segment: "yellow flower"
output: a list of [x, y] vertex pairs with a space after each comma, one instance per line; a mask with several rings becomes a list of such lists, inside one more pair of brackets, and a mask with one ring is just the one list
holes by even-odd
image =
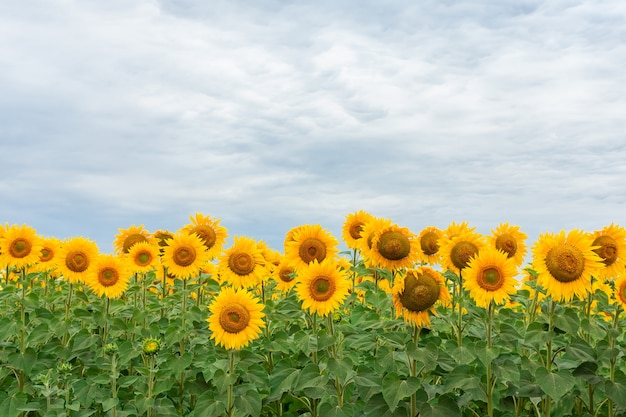
[[127, 288], [130, 274], [125, 258], [118, 255], [102, 254], [96, 257], [93, 263], [93, 267], [86, 276], [85, 282], [91, 289], [94, 293], [100, 297], [105, 296], [109, 298], [119, 298]]
[[256, 242], [256, 244], [259, 250], [260, 250], [265, 262], [264, 262], [266, 267], [270, 273], [277, 267], [280, 262], [281, 256], [280, 252], [269, 247], [266, 242], [260, 240]]
[[115, 253], [127, 253], [133, 245], [139, 242], [153, 242], [153, 239], [149, 232], [145, 230], [143, 225], [138, 226], [132, 225], [127, 229], [118, 229], [119, 231], [115, 238], [114, 243]]
[[285, 293], [295, 287], [297, 275], [295, 268], [287, 262], [287, 260], [283, 257], [278, 265], [273, 272], [272, 277], [276, 283], [276, 289], [281, 291]]
[[62, 242], [58, 255], [55, 259], [57, 267], [63, 278], [71, 283], [83, 282], [86, 276], [93, 267], [93, 263], [99, 252], [97, 244], [89, 239], [82, 237], [75, 237]]
[[348, 248], [355, 249], [360, 249], [360, 240], [363, 238], [362, 233], [364, 225], [374, 217], [372, 215], [362, 210], [347, 215], [342, 228], [342, 237]]
[[615, 293], [617, 301], [621, 304], [622, 308], [626, 309], [626, 274], [621, 274], [615, 281]]
[[147, 241], [142, 241], [133, 245], [125, 256], [129, 260], [128, 264], [130, 269], [133, 273], [145, 273], [156, 269], [160, 264], [159, 253], [159, 249], [158, 245]]
[[149, 356], [153, 356], [157, 355], [161, 348], [161, 343], [159, 339], [149, 337], [151, 338], [145, 338], [142, 344], [142, 351], [145, 355]]
[[23, 225], [21, 226], [13, 225], [5, 230], [0, 240], [0, 263], [4, 266], [14, 267], [20, 269], [29, 265], [37, 263], [42, 249], [42, 239], [31, 226]]
[[373, 261], [371, 259], [371, 252], [372, 250], [374, 237], [382, 230], [392, 225], [392, 221], [389, 219], [376, 217], [372, 217], [363, 225], [361, 233], [362, 237], [358, 242], [359, 246], [358, 247], [364, 260], [364, 263], [369, 267], [374, 267]]
[[168, 241], [169, 245], [163, 248], [163, 254], [161, 259], [162, 265], [168, 268], [168, 272], [180, 279], [187, 279], [198, 274], [201, 269], [209, 259], [209, 255], [203, 242], [197, 234], [189, 234], [181, 229], [172, 239]]
[[533, 247], [533, 268], [538, 275], [537, 283], [545, 289], [547, 294], [557, 301], [570, 301], [574, 296], [585, 297], [591, 289], [591, 276], [596, 274], [604, 265], [601, 258], [594, 252], [593, 239], [589, 235], [575, 229], [566, 234], [563, 230], [559, 234], [549, 233], [541, 234]]
[[296, 292], [299, 299], [302, 303], [302, 308], [307, 309], [310, 313], [325, 316], [337, 309], [342, 304], [349, 293], [349, 283], [347, 273], [339, 268], [336, 262], [329, 259], [321, 262], [314, 260], [308, 265], [302, 269], [298, 269], [298, 282], [296, 285]]
[[476, 227], [470, 227], [468, 222], [464, 221], [459, 224], [454, 221], [452, 221], [444, 231], [444, 238], [451, 239], [457, 236], [470, 232], [474, 232]]
[[495, 230], [492, 229], [491, 243], [493, 247], [506, 253], [508, 257], [514, 259], [516, 265], [521, 267], [527, 252], [527, 248], [525, 242], [527, 235], [520, 231], [520, 226], [512, 226], [507, 223], [500, 223]]
[[290, 263], [297, 269], [303, 268], [313, 261], [321, 262], [326, 259], [334, 259], [338, 251], [338, 240], [318, 224], [315, 225], [305, 225], [292, 229], [291, 238], [286, 241], [284, 251], [285, 255]]
[[595, 246], [594, 252], [601, 258], [604, 265], [598, 272], [598, 277], [612, 278], [621, 274], [626, 269], [626, 229], [618, 225], [611, 224], [605, 227], [601, 230], [594, 232], [592, 236], [593, 240], [592, 245]]
[[422, 260], [430, 265], [434, 265], [441, 262], [440, 246], [443, 239], [443, 232], [435, 226], [430, 226], [423, 229], [419, 234], [418, 239], [423, 256]]
[[458, 275], [462, 270], [468, 266], [469, 262], [485, 245], [483, 235], [470, 231], [456, 235], [451, 238], [445, 238], [441, 246], [440, 251], [442, 255], [442, 265], [449, 270], [454, 272]]
[[516, 283], [517, 268], [513, 258], [509, 258], [507, 253], [492, 247], [485, 247], [478, 252], [477, 256], [471, 259], [467, 268], [464, 272], [464, 279], [463, 283], [464, 287], [469, 293], [470, 297], [474, 300], [477, 306], [487, 308], [492, 301], [497, 305], [505, 304], [516, 291]]
[[263, 310], [264, 306], [257, 298], [253, 296], [245, 289], [236, 289], [225, 286], [209, 305], [210, 316], [207, 320], [209, 324], [209, 328], [212, 333], [211, 337], [217, 345], [220, 345], [227, 349], [240, 349], [246, 347], [254, 340], [260, 336], [262, 330], [265, 326]]
[[190, 234], [193, 233], [197, 234], [201, 239], [206, 248], [209, 258], [212, 259], [218, 256], [222, 250], [225, 241], [228, 236], [227, 229], [224, 227], [219, 225], [221, 219], [215, 219], [200, 213], [195, 213], [195, 217], [190, 215], [191, 224], [186, 225], [181, 229]]
[[420, 245], [419, 241], [414, 234], [404, 227], [400, 227], [394, 224], [391, 224], [379, 229], [372, 237], [372, 245], [369, 254], [370, 261], [374, 266], [394, 271], [395, 270], [413, 267], [421, 256]]
[[396, 317], [402, 317], [404, 321], [418, 327], [428, 327], [430, 323], [429, 311], [436, 315], [435, 304], [438, 300], [442, 305], [447, 306], [450, 302], [450, 295], [446, 287], [444, 278], [440, 273], [426, 266], [421, 266], [415, 269], [408, 270], [405, 276], [397, 276], [392, 291], [392, 298], [396, 313]]
[[233, 286], [238, 288], [242, 287], [247, 288], [258, 286], [269, 273], [265, 267], [265, 260], [261, 251], [257, 246], [257, 242], [251, 238], [243, 236], [235, 236], [233, 245], [220, 257], [218, 266], [221, 279], [225, 280]]

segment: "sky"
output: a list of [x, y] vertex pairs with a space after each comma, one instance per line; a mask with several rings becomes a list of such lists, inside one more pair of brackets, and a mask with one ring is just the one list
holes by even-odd
[[310, 1], [92, 0], [25, 0], [0, 4], [0, 223], [31, 225], [42, 235], [64, 239], [82, 235], [96, 241], [101, 252], [112, 252], [115, 236], [132, 225], [143, 225], [148, 231], [180, 229], [198, 212], [219, 219], [230, 236], [251, 236], [282, 252], [285, 232], [298, 225], [318, 223], [340, 240], [345, 216], [361, 209], [417, 233], [427, 226], [446, 228], [451, 222], [465, 221], [487, 235], [502, 222], [520, 226], [530, 247], [541, 233], [578, 229], [592, 232], [613, 223], [626, 227], [626, 1], [535, 0]]

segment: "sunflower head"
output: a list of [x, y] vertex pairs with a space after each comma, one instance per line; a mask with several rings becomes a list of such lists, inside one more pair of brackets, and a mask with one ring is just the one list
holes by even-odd
[[303, 308], [321, 316], [326, 316], [338, 308], [343, 302], [348, 295], [349, 290], [349, 286], [346, 272], [340, 268], [338, 264], [332, 260], [326, 260], [320, 263], [315, 260], [298, 272], [298, 282], [296, 285], [296, 292], [301, 302]]
[[158, 245], [156, 245], [147, 241], [143, 241], [132, 246], [126, 256], [129, 266], [133, 272], [142, 272], [144, 273], [154, 269], [159, 263], [159, 250]]
[[154, 232], [153, 236], [157, 243], [157, 244], [161, 250], [164, 247], [168, 246], [168, 241], [174, 237], [173, 234], [166, 230], [156, 230], [158, 231]]
[[373, 237], [372, 246], [369, 255], [370, 264], [377, 267], [395, 270], [412, 267], [420, 258], [419, 242], [413, 234], [406, 228], [392, 224], [378, 230]]
[[616, 300], [621, 304], [622, 308], [626, 309], [626, 275], [622, 275], [617, 279], [615, 281], [615, 290]]
[[210, 316], [208, 320], [209, 328], [212, 332], [211, 339], [215, 340], [216, 344], [220, 345], [227, 349], [240, 349], [245, 347], [258, 337], [265, 326], [263, 319], [265, 315], [262, 311], [264, 307], [262, 303], [245, 289], [235, 289], [231, 287], [224, 287], [209, 306]]
[[181, 229], [190, 234], [196, 234], [200, 238], [204, 245], [208, 254], [211, 259], [217, 256], [221, 251], [226, 239], [228, 236], [227, 229], [219, 224], [221, 220], [206, 216], [200, 213], [196, 213], [195, 216], [190, 216], [191, 223]]
[[164, 266], [168, 268], [168, 272], [173, 274], [180, 279], [188, 279], [189, 277], [197, 275], [203, 266], [209, 259], [209, 255], [200, 237], [195, 234], [189, 234], [182, 229], [170, 240], [168, 245], [163, 250], [161, 261]]
[[347, 215], [342, 228], [342, 238], [348, 247], [352, 249], [359, 249], [360, 245], [360, 241], [363, 237], [362, 233], [364, 227], [367, 222], [374, 218], [372, 215], [362, 210]]
[[517, 280], [515, 278], [517, 270], [514, 260], [509, 257], [507, 252], [502, 251], [490, 246], [487, 246], [480, 250], [476, 257], [472, 258], [465, 273], [464, 286], [479, 307], [487, 308], [492, 301], [497, 305], [505, 304], [516, 291]]
[[0, 240], [0, 255], [2, 263], [11, 267], [20, 268], [37, 263], [42, 249], [42, 239], [31, 226], [24, 225], [13, 225], [5, 230]]
[[268, 275], [263, 254], [256, 241], [249, 237], [235, 235], [233, 245], [220, 256], [218, 265], [221, 277], [235, 287], [242, 287], [249, 288], [259, 285], [264, 278]]
[[304, 225], [295, 229], [291, 234], [291, 240], [285, 242], [285, 255], [292, 264], [297, 268], [305, 267], [310, 263], [314, 261], [321, 262], [326, 259], [334, 258], [338, 251], [337, 247], [339, 243], [333, 236], [319, 225]]
[[109, 298], [119, 298], [127, 288], [130, 274], [125, 258], [119, 255], [107, 255], [101, 254], [96, 257], [94, 261], [94, 265], [90, 272], [85, 279], [86, 284], [99, 296], [105, 296]]
[[284, 257], [283, 257], [277, 268], [275, 268], [272, 274], [273, 279], [276, 283], [276, 288], [281, 291], [286, 292], [293, 288], [297, 281], [297, 273], [295, 268], [286, 261]]
[[611, 278], [621, 275], [626, 267], [626, 229], [618, 225], [612, 224], [605, 227], [601, 230], [594, 232], [592, 236], [594, 240], [591, 244], [595, 247], [594, 252], [601, 258], [604, 265], [599, 272], [602, 277]]
[[114, 245], [116, 253], [127, 253], [134, 244], [141, 242], [152, 242], [153, 238], [147, 230], [145, 230], [143, 225], [138, 226], [132, 225], [127, 229], [119, 229], [119, 233], [115, 236]]
[[507, 223], [501, 223], [496, 229], [492, 231], [491, 241], [493, 247], [506, 253], [508, 257], [514, 259], [515, 263], [519, 266], [523, 263], [527, 250], [525, 242], [527, 235], [520, 231], [520, 226], [512, 226]]
[[479, 250], [485, 245], [483, 236], [477, 233], [472, 232], [468, 232], [456, 236], [450, 239], [445, 239], [441, 249], [443, 256], [444, 265], [450, 270], [458, 274], [465, 268], [466, 268], [473, 257], [478, 254]]
[[437, 228], [432, 226], [430, 226], [423, 229], [418, 236], [421, 252], [423, 255], [423, 261], [431, 265], [439, 262], [441, 257], [440, 252], [440, 248], [443, 238], [443, 232]]
[[58, 255], [55, 259], [57, 268], [65, 279], [73, 283], [78, 282], [82, 282], [93, 267], [95, 259], [99, 254], [99, 250], [95, 242], [83, 237], [75, 237], [62, 242]]
[[142, 347], [142, 353], [147, 356], [155, 356], [157, 355], [161, 348], [161, 343], [159, 339], [154, 338], [150, 337], [143, 340]]
[[399, 277], [391, 290], [392, 294], [392, 298], [396, 311], [396, 317], [402, 317], [406, 322], [420, 327], [430, 325], [429, 311], [434, 312], [434, 305], [438, 301], [448, 305], [450, 298], [447, 290], [445, 287], [444, 280], [440, 273], [427, 267], [422, 266], [416, 269], [407, 270], [405, 277]]

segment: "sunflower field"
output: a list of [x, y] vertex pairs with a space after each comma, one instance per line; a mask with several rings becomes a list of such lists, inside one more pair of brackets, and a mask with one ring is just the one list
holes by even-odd
[[340, 240], [318, 224], [301, 225], [285, 232], [284, 246], [278, 250], [248, 236], [230, 236], [220, 220], [197, 212], [179, 231], [146, 231], [143, 225], [120, 229], [113, 242], [114, 253], [101, 253], [93, 240], [83, 237], [61, 239], [41, 236], [29, 225], [0, 225], [0, 416], [81, 416], [254, 416], [313, 417], [477, 416], [585, 416], [626, 416], [625, 306], [626, 302], [626, 229], [613, 223], [594, 232], [577, 230], [543, 233], [532, 243], [519, 227], [503, 223], [484, 235], [466, 223], [453, 222], [443, 230], [430, 225], [418, 233], [362, 210], [346, 215]]

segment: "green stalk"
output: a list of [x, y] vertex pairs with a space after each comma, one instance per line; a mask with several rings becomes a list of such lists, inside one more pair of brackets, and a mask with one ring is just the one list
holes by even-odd
[[[116, 355], [114, 352], [111, 356], [111, 391], [113, 399], [117, 398], [118, 391], [117, 390], [117, 366]], [[113, 417], [117, 417], [117, 405], [112, 408]], [[109, 299], [107, 296], [107, 302]], [[108, 308], [108, 302], [107, 305]]]
[[[417, 416], [417, 392], [415, 392], [411, 395], [410, 402], [411, 416]], [[410, 376], [415, 377], [417, 376], [417, 361], [414, 357], [412, 360], [409, 356], [409, 368]], [[413, 337], [413, 342], [417, 350], [419, 342], [419, 337], [421, 330], [421, 326], [414, 326]]]
[[234, 377], [233, 379], [235, 368], [234, 364], [235, 362], [235, 349], [228, 349], [229, 361], [229, 384], [227, 394], [227, 412], [229, 417], [233, 417], [235, 414], [233, 398]]
[[[151, 355], [149, 358], [149, 364], [148, 387], [148, 393], [147, 398], [152, 400], [154, 386], [155, 364], [156, 359], [156, 355]], [[148, 417], [152, 417], [152, 406], [151, 404], [147, 411]]]
[[[552, 336], [551, 334], [553, 330], [553, 319], [556, 302], [551, 298], [550, 300], [549, 323], [548, 331], [550, 334], [548, 338], [547, 344], [546, 363], [546, 368], [549, 374], [552, 368]], [[551, 399], [549, 395], [546, 395], [544, 405], [544, 417], [550, 417], [551, 407]]]
[[463, 286], [462, 269], [459, 272], [459, 279], [457, 297], [458, 314], [457, 321], [457, 341], [458, 347], [461, 347], [463, 343], [462, 333], [463, 323]]
[[[488, 416], [493, 417], [493, 389], [494, 387], [492, 383], [492, 364], [490, 360], [487, 364], [487, 400]], [[492, 330], [494, 303], [492, 299], [488, 307], [487, 328], [487, 349], [489, 353], [492, 348]], [[488, 358], [490, 357], [488, 354]]]
[[[331, 354], [333, 358], [337, 361], [339, 361], [338, 355], [338, 351], [337, 340], [335, 337], [334, 325], [332, 312], [327, 315], [329, 332], [333, 338], [333, 343], [331, 346]], [[343, 407], [343, 388], [340, 383], [339, 379], [336, 375], [334, 379], [338, 406], [339, 408]]]
[[[612, 323], [612, 329], [617, 330], [619, 322], [619, 316], [621, 311], [621, 307], [617, 301], [616, 303], [615, 312]], [[616, 358], [611, 356], [610, 361], [610, 381], [614, 383], [615, 376], [615, 372]], [[613, 402], [611, 398], [608, 398], [608, 417], [614, 417]], [[609, 347], [611, 351], [615, 346], [615, 339], [611, 332], [609, 335]]]
[[[167, 267], [163, 267], [162, 285], [161, 290], [161, 304], [164, 305], [167, 295]], [[161, 318], [165, 318], [166, 307], [162, 307], [161, 310]]]
[[[182, 358], [185, 352], [186, 340], [186, 320], [187, 298], [187, 278], [185, 278], [181, 281], [183, 281], [182, 295], [181, 318], [181, 323], [182, 335], [180, 339], [180, 357]], [[181, 370], [179, 378], [179, 389], [180, 393], [179, 400], [179, 407], [181, 414], [183, 410], [184, 388], [184, 370]]]

